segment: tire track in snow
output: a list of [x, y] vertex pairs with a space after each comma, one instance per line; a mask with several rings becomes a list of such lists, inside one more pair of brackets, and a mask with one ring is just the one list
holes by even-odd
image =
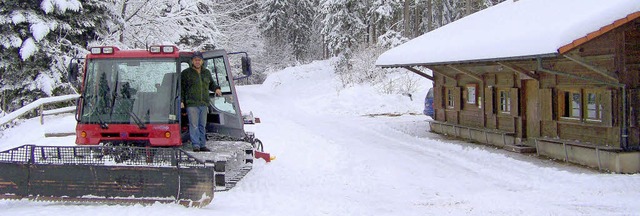
[[[330, 172], [324, 175], [316, 175], [315, 184], [329, 184], [328, 187], [341, 187], [334, 184], [349, 185], [344, 188], [372, 195], [355, 201], [346, 194], [324, 194], [339, 200], [380, 207], [383, 212], [415, 214], [422, 211], [427, 212], [431, 209], [445, 209], [454, 208], [453, 212], [479, 212], [501, 214], [525, 213], [530, 214], [540, 214], [575, 213], [577, 209], [594, 209], [598, 211], [610, 210], [606, 204], [591, 207], [579, 206], [580, 202], [588, 202], [589, 198], [582, 198], [582, 194], [588, 194], [589, 183], [598, 179], [608, 179], [606, 175], [587, 175], [569, 172], [551, 167], [541, 167], [528, 161], [524, 161], [505, 156], [503, 152], [495, 153], [487, 150], [482, 146], [470, 146], [429, 139], [414, 137], [389, 127], [384, 119], [334, 115], [325, 113], [306, 113], [308, 102], [253, 93], [261, 96], [255, 99], [253, 106], [263, 108], [262, 112], [269, 112], [269, 116], [286, 130], [296, 128], [295, 134], [302, 134], [306, 137], [314, 137], [312, 146], [297, 148], [292, 151], [313, 157], [307, 150], [320, 151], [324, 149], [312, 147], [318, 145], [338, 151], [350, 152], [349, 158], [342, 154], [314, 155], [325, 162], [308, 161], [309, 167], [315, 167], [317, 172]], [[413, 211], [389, 210], [388, 206], [404, 206]], [[565, 196], [546, 196], [562, 190]], [[333, 161], [326, 162], [327, 158], [334, 160], [346, 160], [341, 163]], [[273, 102], [282, 106], [268, 108]], [[575, 185], [585, 185], [584, 189], [576, 188]], [[483, 197], [491, 197], [492, 201], [483, 200]], [[403, 196], [396, 196], [399, 190]], [[603, 186], [602, 190], [607, 190], [608, 186]], [[616, 205], [610, 203], [609, 207]]]

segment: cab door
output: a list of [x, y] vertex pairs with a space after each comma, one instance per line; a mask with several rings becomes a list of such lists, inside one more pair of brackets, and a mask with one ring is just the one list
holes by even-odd
[[[234, 82], [230, 68], [231, 67], [225, 50], [215, 50], [213, 51], [203, 52], [203, 67], [211, 72], [212, 79], [216, 85], [221, 87], [222, 96], [217, 96], [213, 90], [209, 92], [209, 99], [207, 122], [206, 129], [207, 133], [218, 133], [238, 138], [245, 138], [244, 125], [242, 115], [238, 101]], [[192, 53], [182, 53], [180, 57], [180, 72], [190, 67]], [[183, 130], [183, 140], [188, 140], [188, 133], [185, 132], [188, 130], [188, 120], [186, 112], [183, 108], [182, 112], [181, 123]]]
[[230, 63], [225, 50], [214, 50], [214, 51], [203, 52], [204, 61], [203, 68], [208, 69], [211, 73], [214, 83], [221, 88], [222, 96], [216, 95], [214, 91], [210, 91], [209, 110], [207, 128], [207, 132], [213, 132], [227, 135], [239, 138], [243, 138], [245, 136], [243, 119], [239, 104], [236, 90]]

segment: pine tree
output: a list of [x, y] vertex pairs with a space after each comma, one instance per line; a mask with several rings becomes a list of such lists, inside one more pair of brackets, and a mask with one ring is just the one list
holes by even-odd
[[287, 66], [293, 60], [291, 57], [291, 47], [289, 43], [288, 32], [289, 28], [288, 23], [288, 8], [290, 5], [288, 0], [263, 0], [260, 6], [262, 12], [260, 20], [261, 25], [260, 29], [265, 42], [265, 49], [271, 51], [267, 51], [264, 56], [276, 68], [281, 68]]
[[309, 0], [297, 0], [292, 3], [288, 13], [290, 18], [288, 20], [288, 25], [290, 28], [288, 32], [288, 40], [291, 45], [292, 49], [292, 53], [296, 60], [300, 61], [306, 59], [308, 54], [307, 48], [309, 47], [311, 39], [311, 30], [313, 19], [316, 10], [314, 10], [315, 5]]
[[324, 41], [331, 55], [336, 56], [339, 54], [350, 51], [361, 42], [362, 42], [366, 31], [366, 26], [363, 20], [365, 8], [363, 2], [356, 0], [324, 0], [321, 5], [324, 16], [323, 22], [324, 26], [322, 33], [325, 38]]
[[401, 4], [397, 1], [393, 0], [375, 0], [369, 7], [367, 13], [369, 29], [369, 36], [370, 44], [377, 44], [379, 37], [383, 38], [382, 44], [387, 44], [387, 40], [384, 40], [391, 34], [395, 35], [398, 31], [393, 27], [400, 27], [397, 25], [395, 20], [399, 17], [399, 13], [401, 8]]
[[262, 34], [270, 39], [275, 41], [285, 35], [285, 31], [287, 22], [287, 0], [264, 0], [261, 5], [261, 9], [263, 14], [261, 17], [262, 29]]
[[363, 2], [355, 0], [324, 0], [321, 5], [324, 18], [322, 22], [324, 26], [321, 33], [324, 37], [324, 43], [330, 55], [340, 57], [335, 66], [335, 70], [342, 82], [343, 86], [347, 86], [351, 83], [356, 82], [353, 78], [353, 74], [359, 72], [352, 70], [353, 66], [351, 62], [353, 51], [359, 44], [365, 41], [366, 35], [366, 25], [363, 18], [365, 16], [366, 6]]
[[307, 59], [311, 38], [311, 30], [316, 10], [316, 6], [314, 2], [310, 0], [264, 0], [261, 6], [263, 12], [261, 21], [262, 25], [262, 32], [269, 47], [273, 48], [292, 56], [297, 61], [303, 61]]
[[99, 0], [86, 1], [70, 0], [14, 0], [0, 2], [0, 57], [0, 92], [4, 95], [1, 106], [4, 111], [12, 111], [40, 97], [57, 94], [64, 91], [69, 91], [68, 86], [63, 83], [66, 70], [66, 64], [70, 58], [82, 53], [86, 53], [86, 47], [91, 40], [96, 40], [101, 31], [108, 28], [110, 18], [105, 18], [110, 12], [106, 4]]

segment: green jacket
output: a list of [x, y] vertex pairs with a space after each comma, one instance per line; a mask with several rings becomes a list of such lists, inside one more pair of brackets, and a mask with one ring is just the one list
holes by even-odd
[[181, 72], [181, 96], [185, 107], [204, 106], [208, 106], [209, 102], [209, 90], [213, 91], [217, 88], [219, 88], [215, 83], [213, 79], [209, 70], [204, 68], [201, 69], [201, 73], [199, 75], [191, 66]]

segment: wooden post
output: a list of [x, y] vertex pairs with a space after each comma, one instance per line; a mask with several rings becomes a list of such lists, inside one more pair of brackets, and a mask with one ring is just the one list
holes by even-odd
[[565, 156], [565, 162], [568, 162], [568, 156], [567, 147], [565, 142], [562, 142], [564, 150]]
[[40, 123], [42, 126], [44, 122], [44, 114], [43, 105], [40, 105], [39, 107]]
[[599, 148], [596, 146], [595, 150], [598, 162], [598, 170], [601, 171], [602, 171], [602, 168], [600, 156]]

